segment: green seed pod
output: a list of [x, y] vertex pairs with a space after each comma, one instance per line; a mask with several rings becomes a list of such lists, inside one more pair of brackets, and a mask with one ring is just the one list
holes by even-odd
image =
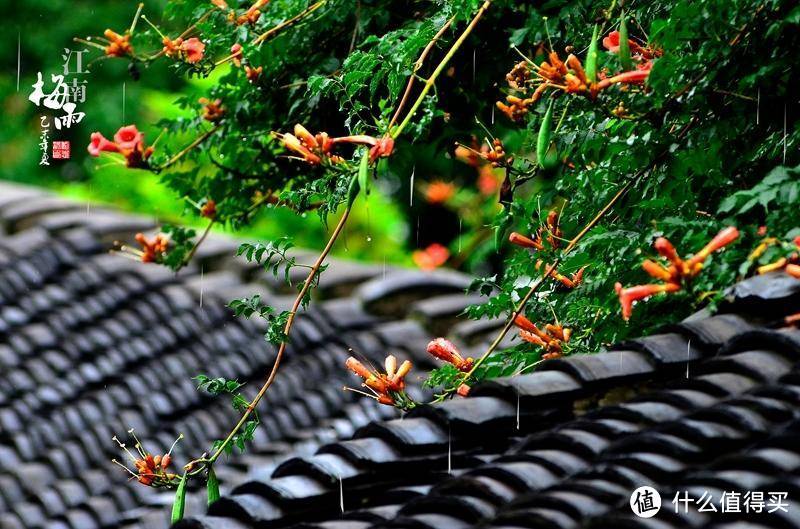
[[219, 482], [214, 471], [213, 466], [209, 470], [207, 484], [207, 500], [209, 506], [220, 498]]
[[172, 510], [171, 523], [174, 524], [181, 520], [184, 515], [186, 492], [187, 474], [184, 473], [177, 488]]
[[631, 56], [631, 52], [628, 31], [625, 14], [623, 13], [620, 18], [619, 35], [620, 40], [618, 54], [622, 71], [629, 71], [634, 69], [634, 65]]
[[544, 169], [548, 169], [545, 167], [547, 155], [552, 142], [552, 130], [553, 120], [554, 100], [551, 101], [540, 125], [537, 140], [537, 163]]
[[363, 153], [360, 162], [358, 173], [358, 181], [360, 189], [366, 193], [368, 188], [369, 180], [369, 154], [368, 149], [363, 149]]
[[355, 201], [360, 191], [359, 174], [355, 174], [351, 179], [348, 190], [348, 207], [351, 207]]
[[585, 63], [585, 73], [590, 84], [595, 84], [597, 81], [597, 68], [598, 52], [599, 26], [595, 25], [593, 30], [592, 39], [588, 49], [587, 57]]
[[541, 163], [542, 168], [546, 171], [550, 171], [554, 170], [560, 166], [561, 162], [560, 156], [556, 144], [552, 140], [549, 146]]

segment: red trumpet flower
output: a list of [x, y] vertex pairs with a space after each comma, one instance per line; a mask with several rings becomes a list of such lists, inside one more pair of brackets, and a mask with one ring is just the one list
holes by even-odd
[[263, 66], [253, 67], [246, 65], [245, 68], [245, 73], [247, 78], [250, 83], [254, 83], [258, 81], [263, 71]]
[[540, 226], [534, 237], [527, 237], [516, 232], [512, 232], [509, 237], [509, 242], [516, 245], [537, 250], [544, 250], [544, 242], [546, 241], [553, 249], [557, 249], [560, 245], [560, 240], [563, 234], [559, 226], [559, 213], [554, 209], [548, 213], [545, 225]]
[[331, 138], [325, 133], [320, 133], [315, 136], [311, 134], [301, 125], [297, 124], [294, 130], [294, 135], [288, 134], [273, 133], [273, 135], [281, 140], [286, 148], [300, 155], [303, 160], [313, 165], [320, 164], [324, 160], [334, 163], [340, 162], [341, 158], [330, 154], [334, 145], [345, 143], [369, 146], [369, 160], [372, 164], [377, 158], [391, 156], [394, 146], [394, 140], [389, 136], [378, 138], [366, 135], [359, 135]]
[[240, 43], [236, 43], [230, 48], [231, 55], [231, 59], [235, 67], [241, 67], [242, 55], [242, 46]]
[[88, 151], [91, 155], [96, 157], [100, 155], [101, 152], [119, 152], [119, 148], [117, 144], [107, 139], [99, 132], [95, 132], [91, 134], [91, 141], [88, 147]]
[[91, 134], [91, 141], [87, 148], [90, 155], [95, 156], [99, 156], [101, 152], [119, 152], [125, 157], [127, 166], [133, 168], [144, 168], [148, 167], [147, 161], [152, 154], [153, 148], [144, 146], [144, 137], [135, 125], [123, 126], [114, 134], [114, 143], [107, 139], [100, 132], [95, 132]]
[[186, 61], [193, 64], [198, 62], [203, 59], [204, 53], [205, 45], [202, 41], [195, 37], [193, 37], [188, 39], [181, 44], [181, 50], [183, 53]]
[[428, 353], [437, 358], [451, 364], [460, 371], [465, 372], [469, 372], [474, 364], [473, 358], [464, 358], [456, 346], [448, 340], [440, 337], [429, 342], [426, 349]]
[[443, 204], [453, 197], [456, 191], [456, 187], [453, 183], [436, 180], [427, 185], [425, 189], [425, 201], [433, 205]]
[[213, 123], [219, 121], [225, 114], [225, 109], [222, 105], [222, 100], [218, 98], [212, 101], [204, 97], [202, 97], [198, 100], [200, 104], [204, 105], [203, 110], [203, 119]]
[[622, 316], [624, 320], [628, 321], [632, 314], [633, 305], [636, 301], [643, 300], [662, 292], [668, 293], [680, 290], [680, 285], [674, 283], [656, 284], [640, 285], [632, 287], [624, 288], [618, 281], [615, 285], [615, 289], [619, 297], [620, 304], [622, 308]]

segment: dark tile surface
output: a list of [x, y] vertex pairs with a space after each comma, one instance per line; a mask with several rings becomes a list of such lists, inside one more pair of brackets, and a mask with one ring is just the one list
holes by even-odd
[[[462, 293], [470, 278], [450, 272], [428, 274], [334, 260], [316, 302], [300, 318], [285, 364], [261, 411], [262, 424], [248, 453], [234, 456], [218, 469], [224, 497], [206, 510], [202, 490], [190, 492], [187, 517], [177, 527], [199, 529], [254, 529], [286, 527], [332, 529], [403, 528], [679, 528], [750, 529], [800, 527], [800, 331], [773, 329], [780, 317], [800, 310], [800, 282], [776, 273], [746, 281], [731, 289], [718, 315], [700, 313], [655, 335], [618, 344], [608, 352], [544, 362], [535, 373], [477, 384], [469, 398], [422, 406], [404, 416], [340, 390], [357, 382], [341, 368], [350, 346], [375, 363], [389, 352], [414, 360], [421, 370], [434, 363], [423, 352], [431, 333], [444, 334], [477, 349], [499, 322], [458, 323], [456, 316], [470, 300]], [[197, 392], [190, 378], [200, 372], [241, 380], [253, 392], [274, 360], [274, 350], [263, 342], [261, 322], [235, 319], [224, 306], [233, 292], [259, 292], [280, 305], [287, 293], [232, 257], [236, 242], [216, 238], [198, 254], [198, 266], [178, 275], [107, 254], [109, 237], [146, 226], [147, 221], [105, 210], [87, 214], [84, 205], [56, 199], [36, 190], [1, 184], [0, 197], [0, 529], [167, 528], [171, 494], [132, 484], [109, 460], [120, 455], [111, 438], [134, 427], [155, 452], [166, 449], [179, 432], [186, 436], [173, 453], [177, 462], [203, 451], [236, 419], [227, 402]], [[788, 491], [789, 513], [708, 515], [696, 508], [676, 514], [671, 503], [676, 492]], [[632, 490], [649, 483], [662, 493], [663, 508], [654, 519], [636, 518], [628, 506]]]

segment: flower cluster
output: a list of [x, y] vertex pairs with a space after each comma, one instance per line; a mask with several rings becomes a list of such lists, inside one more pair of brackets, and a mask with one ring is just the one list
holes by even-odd
[[106, 29], [104, 32], [104, 36], [106, 41], [106, 45], [104, 49], [105, 55], [109, 57], [116, 57], [133, 56], [133, 48], [130, 41], [130, 34], [126, 33], [121, 35], [110, 29]]
[[150, 166], [147, 161], [152, 154], [153, 147], [145, 147], [144, 142], [144, 135], [139, 131], [135, 125], [128, 125], [120, 128], [114, 135], [114, 141], [107, 140], [100, 132], [95, 132], [91, 134], [91, 141], [87, 148], [90, 155], [97, 157], [102, 152], [109, 152], [120, 153], [125, 157], [127, 166], [131, 168], [146, 168]]
[[559, 323], [546, 325], [544, 330], [540, 329], [522, 314], [518, 314], [514, 320], [514, 325], [518, 327], [520, 338], [527, 342], [540, 346], [544, 351], [542, 358], [544, 360], [553, 359], [562, 356], [564, 344], [570, 341], [572, 332], [570, 328], [565, 328]]
[[559, 226], [559, 213], [554, 209], [549, 212], [546, 221], [545, 225], [540, 226], [535, 236], [527, 237], [517, 232], [512, 232], [509, 236], [509, 242], [522, 247], [541, 251], [545, 249], [545, 242], [553, 249], [558, 249], [560, 245], [560, 240], [564, 236]]
[[394, 145], [394, 139], [387, 135], [381, 138], [377, 138], [366, 135], [357, 135], [342, 137], [330, 137], [325, 131], [314, 136], [302, 125], [296, 124], [294, 128], [294, 134], [286, 133], [287, 134], [273, 133], [287, 149], [299, 155], [300, 159], [312, 165], [318, 165], [324, 162], [336, 164], [342, 161], [340, 157], [331, 153], [334, 145], [343, 144], [364, 145], [370, 147], [368, 155], [371, 164], [379, 158], [389, 157], [393, 153]]
[[121, 255], [126, 256], [132, 259], [146, 263], [161, 262], [163, 257], [169, 249], [170, 240], [168, 236], [160, 233], [149, 239], [142, 233], [137, 233], [135, 236], [135, 241], [141, 245], [141, 249], [133, 248], [117, 242], [115, 245]]
[[434, 205], [442, 204], [448, 201], [455, 195], [456, 189], [455, 185], [450, 182], [445, 182], [440, 180], [436, 180], [429, 183], [425, 188], [425, 199], [427, 203]]
[[[800, 279], [800, 255], [796, 250], [786, 257], [782, 257], [771, 263], [758, 267], [757, 274], [763, 274], [779, 270], [783, 270], [793, 277]], [[763, 254], [769, 246], [779, 243], [778, 239], [769, 237], [762, 240], [758, 247], [750, 254], [749, 260], [753, 261]], [[793, 242], [795, 247], [800, 251], [800, 234], [794, 238]]]
[[420, 250], [415, 250], [412, 254], [412, 260], [421, 270], [433, 270], [445, 264], [450, 257], [450, 252], [448, 248], [438, 243], [433, 243], [424, 249]]
[[[414, 403], [405, 393], [405, 378], [412, 368], [412, 363], [408, 360], [403, 361], [398, 368], [396, 356], [388, 354], [383, 365], [386, 372], [382, 373], [375, 369], [370, 370], [361, 362], [352, 356], [347, 359], [345, 364], [348, 369], [363, 379], [362, 387], [369, 390], [372, 394], [356, 391], [376, 400], [380, 403], [406, 409], [413, 407]], [[349, 388], [344, 389], [355, 391]]]
[[[230, 50], [231, 53], [229, 57], [234, 66], [238, 68], [242, 67], [243, 61], [243, 46], [239, 43], [235, 43]], [[244, 64], [244, 69], [247, 80], [251, 83], [256, 83], [260, 78], [263, 72], [263, 66], [254, 67], [248, 64]]]
[[166, 454], [154, 456], [146, 451], [136, 436], [134, 430], [132, 429], [127, 432], [134, 438], [136, 454], [130, 451], [115, 435], [113, 439], [133, 462], [134, 471], [114, 458], [112, 462], [123, 468], [135, 479], [146, 486], [159, 487], [170, 487], [176, 485], [180, 478], [178, 474], [168, 471], [172, 461], [171, 453], [177, 443], [183, 436], [179, 436]]
[[[559, 226], [559, 213], [555, 210], [551, 210], [548, 214], [545, 225], [539, 227], [536, 234], [530, 237], [521, 234], [517, 232], [512, 232], [509, 236], [509, 242], [518, 246], [538, 251], [542, 251], [546, 249], [546, 245], [554, 250], [559, 248], [563, 234]], [[535, 265], [536, 270], [550, 270], [550, 276], [567, 288], [573, 289], [579, 286], [583, 282], [583, 278], [586, 266], [582, 267], [568, 277], [562, 274], [555, 268], [551, 268], [550, 264], [545, 267], [544, 261], [538, 259]]]
[[231, 10], [228, 15], [229, 20], [237, 25], [242, 25], [246, 24], [255, 25], [261, 15], [261, 10], [270, 0], [256, 0], [245, 12], [237, 16], [234, 10]]
[[225, 114], [225, 109], [222, 105], [222, 100], [218, 98], [212, 101], [202, 96], [198, 101], [203, 107], [203, 119], [212, 123], [219, 122]]
[[[538, 64], [532, 61], [523, 61], [516, 64], [506, 77], [509, 87], [518, 91], [526, 91], [530, 87], [536, 86], [530, 96], [524, 97], [508, 95], [505, 102], [497, 102], [497, 106], [510, 120], [519, 121], [528, 113], [529, 106], [537, 102], [548, 89], [560, 90], [566, 93], [583, 95], [593, 98], [601, 91], [615, 84], [627, 85], [644, 83], [649, 75], [654, 59], [661, 55], [660, 51], [648, 46], [643, 46], [629, 39], [632, 58], [637, 63], [633, 69], [609, 76], [605, 71], [598, 72], [591, 77], [587, 73], [583, 63], [573, 54], [569, 54], [563, 62], [555, 50], [549, 52], [547, 59]], [[616, 54], [620, 49], [620, 37], [618, 31], [613, 31], [603, 39], [603, 45], [609, 51]]]
[[202, 60], [204, 55], [205, 45], [200, 39], [193, 37], [185, 40], [179, 37], [171, 41], [168, 37], [164, 37], [162, 42], [163, 44], [163, 53], [167, 56], [173, 58], [181, 58], [189, 63], [194, 64]]
[[[495, 194], [499, 189], [501, 180], [494, 170], [505, 157], [505, 151], [502, 142], [497, 139], [493, 141], [492, 145], [484, 144], [478, 147], [477, 139], [473, 138], [473, 143], [471, 147], [460, 144], [457, 144], [454, 154], [457, 160], [458, 160], [477, 169], [478, 177], [477, 186], [480, 193], [485, 196], [490, 196]], [[512, 160], [510, 158], [505, 160], [505, 164], [510, 164]]]
[[739, 232], [736, 227], [728, 227], [719, 232], [710, 242], [692, 257], [686, 260], [681, 259], [673, 245], [665, 237], [659, 237], [654, 244], [656, 251], [669, 262], [669, 266], [647, 259], [642, 263], [642, 267], [651, 277], [665, 281], [661, 284], [649, 284], [623, 288], [619, 282], [614, 285], [621, 305], [623, 319], [628, 320], [631, 316], [634, 303], [660, 293], [671, 293], [679, 291], [685, 283], [699, 274], [703, 267], [705, 260], [714, 252], [728, 245], [738, 238]]

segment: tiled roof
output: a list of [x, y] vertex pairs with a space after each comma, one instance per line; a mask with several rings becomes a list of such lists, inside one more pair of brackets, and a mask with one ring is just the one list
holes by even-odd
[[[394, 528], [673, 527], [751, 528], [800, 526], [800, 369], [800, 329], [780, 329], [781, 316], [800, 311], [800, 281], [775, 273], [737, 284], [716, 316], [701, 313], [658, 334], [618, 345], [607, 352], [544, 362], [534, 373], [476, 385], [470, 397], [418, 408], [401, 418], [390, 409], [341, 391], [342, 384], [356, 382], [341, 368], [349, 346], [375, 361], [389, 352], [413, 359], [420, 373], [432, 365], [423, 347], [432, 335], [449, 334], [476, 355], [500, 323], [460, 324], [454, 316], [473, 299], [460, 295], [470, 278], [451, 272], [430, 274], [334, 261], [321, 282], [321, 297], [298, 321], [286, 362], [261, 411], [263, 423], [250, 450], [218, 465], [224, 496], [206, 511], [202, 491], [190, 495], [186, 519], [175, 528], [232, 529], [283, 527], [338, 529]], [[259, 292], [276, 306], [287, 305], [293, 293], [231, 256], [237, 243], [218, 237], [202, 247], [196, 263], [176, 276], [158, 267], [144, 265], [106, 253], [109, 242], [152, 227], [151, 221], [48, 196], [40, 191], [0, 184], [0, 499], [0, 528], [166, 528], [171, 495], [131, 483], [109, 460], [119, 454], [110, 437], [134, 427], [154, 449], [167, 448], [180, 431], [185, 435], [175, 454], [177, 462], [200, 453], [236, 418], [226, 402], [197, 392], [190, 378], [200, 372], [258, 384], [274, 358], [258, 323], [233, 318], [223, 303], [236, 296]], [[788, 491], [789, 513], [735, 514], [675, 513], [669, 504], [676, 491], [719, 493], [724, 490]], [[632, 490], [648, 483], [661, 492], [665, 507], [654, 519], [636, 518], [627, 504]]]

